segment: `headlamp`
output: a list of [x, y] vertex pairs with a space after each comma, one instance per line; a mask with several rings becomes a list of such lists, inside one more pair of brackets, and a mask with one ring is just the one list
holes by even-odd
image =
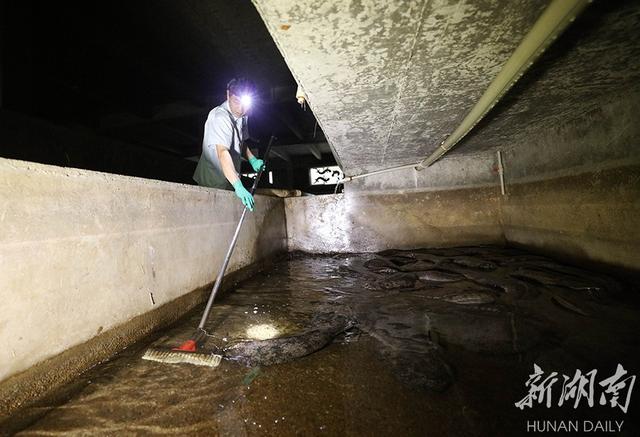
[[251, 107], [252, 103], [252, 96], [249, 94], [242, 94], [240, 98], [240, 100], [244, 108], [247, 109]]

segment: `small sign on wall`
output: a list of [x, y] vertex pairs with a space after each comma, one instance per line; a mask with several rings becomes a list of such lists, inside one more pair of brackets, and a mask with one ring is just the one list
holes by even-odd
[[344, 175], [341, 169], [337, 166], [330, 166], [328, 167], [321, 167], [311, 168], [309, 171], [311, 185], [334, 185], [338, 183], [343, 179]]

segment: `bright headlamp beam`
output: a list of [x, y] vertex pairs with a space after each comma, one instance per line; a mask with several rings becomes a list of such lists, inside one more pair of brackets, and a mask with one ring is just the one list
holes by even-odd
[[241, 94], [240, 100], [244, 108], [250, 108], [252, 104], [252, 99], [251, 95], [247, 94], [243, 94], [242, 96]]

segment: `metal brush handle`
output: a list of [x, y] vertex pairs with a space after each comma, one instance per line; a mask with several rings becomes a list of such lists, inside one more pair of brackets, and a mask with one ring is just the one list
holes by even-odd
[[[242, 213], [234, 233], [232, 240], [230, 244], [223, 263], [219, 272], [212, 290], [202, 317], [198, 326], [198, 331], [204, 331], [204, 327], [216, 295], [220, 287], [225, 272], [236, 244], [241, 228], [247, 212], [247, 207], [245, 206]], [[272, 135], [264, 155], [264, 165], [258, 172], [251, 188], [250, 193], [253, 195], [263, 172], [266, 167], [266, 164], [270, 150], [276, 137]]]

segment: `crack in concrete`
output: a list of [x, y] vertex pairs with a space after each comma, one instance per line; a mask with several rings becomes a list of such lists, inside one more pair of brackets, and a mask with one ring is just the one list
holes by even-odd
[[414, 55], [417, 41], [423, 26], [423, 22], [424, 12], [429, 1], [430, 0], [424, 0], [422, 6], [418, 22], [417, 28], [413, 36], [408, 58], [406, 61], [402, 79], [397, 95], [392, 114], [392, 119], [391, 123], [380, 159], [380, 163], [384, 163], [386, 154], [388, 149], [391, 135], [396, 126], [396, 122], [400, 105], [400, 101], [404, 92], [404, 91], [409, 74], [409, 70], [411, 65], [411, 61]]

